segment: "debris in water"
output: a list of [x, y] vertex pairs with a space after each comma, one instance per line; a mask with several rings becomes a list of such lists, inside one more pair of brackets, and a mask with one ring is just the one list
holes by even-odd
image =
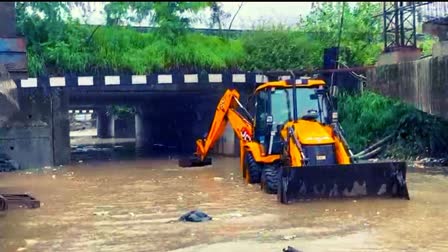
[[298, 236], [294, 235], [290, 235], [288, 236], [284, 236], [283, 239], [286, 240], [291, 240], [296, 238]]
[[243, 217], [243, 214], [239, 213], [230, 213], [229, 216], [232, 217]]
[[216, 181], [221, 181], [224, 179], [221, 177], [214, 177], [213, 179]]
[[97, 216], [105, 216], [109, 215], [109, 212], [107, 211], [101, 211], [97, 212], [94, 212], [94, 215]]
[[83, 160], [79, 160], [78, 163], [83, 163]]
[[193, 210], [183, 215], [179, 218], [180, 221], [197, 222], [203, 222], [212, 220], [212, 217], [209, 216], [205, 213], [197, 210]]
[[296, 249], [290, 246], [288, 246], [288, 247], [283, 249], [283, 252], [303, 252], [301, 251]]
[[21, 247], [20, 247], [15, 251], [25, 251], [26, 249], [27, 248]]

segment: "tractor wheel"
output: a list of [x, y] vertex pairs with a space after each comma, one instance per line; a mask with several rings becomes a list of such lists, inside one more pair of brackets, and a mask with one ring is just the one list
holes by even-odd
[[276, 194], [278, 190], [279, 178], [279, 171], [277, 166], [273, 164], [265, 164], [263, 168], [261, 178], [261, 189], [267, 193], [270, 194]]
[[6, 198], [4, 198], [1, 194], [0, 196], [0, 214], [4, 214], [8, 209], [8, 204]]
[[253, 153], [247, 152], [245, 154], [244, 165], [245, 169], [247, 169], [249, 177], [249, 183], [252, 184], [256, 183], [260, 183], [261, 173], [261, 169], [260, 165], [256, 162], [252, 154]]

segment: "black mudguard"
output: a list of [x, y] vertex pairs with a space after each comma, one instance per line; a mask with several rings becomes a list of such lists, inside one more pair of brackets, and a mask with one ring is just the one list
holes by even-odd
[[296, 167], [280, 167], [280, 177], [277, 196], [281, 203], [286, 204], [297, 201], [314, 199], [333, 198], [380, 197], [410, 199], [406, 182], [406, 175], [407, 167], [405, 162], [378, 162], [376, 163], [361, 163], [345, 165], [327, 165]]

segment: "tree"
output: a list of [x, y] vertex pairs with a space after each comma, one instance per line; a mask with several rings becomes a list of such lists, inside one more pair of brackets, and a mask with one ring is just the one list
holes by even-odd
[[[343, 55], [341, 61], [348, 65], [366, 65], [373, 64], [381, 51], [382, 45], [382, 27], [381, 18], [372, 18], [376, 15], [381, 12], [381, 3], [359, 2], [361, 3], [349, 3], [344, 9], [344, 19], [341, 36], [341, 47], [349, 50], [351, 54]], [[340, 23], [343, 7], [343, 3], [325, 2], [323, 3], [313, 4], [311, 12], [299, 22], [299, 27], [305, 32], [312, 34], [315, 43], [319, 43], [325, 48], [337, 46], [339, 37]]]
[[107, 25], [113, 25], [122, 24], [126, 21], [131, 22], [140, 22], [146, 18], [148, 18], [150, 23], [156, 25], [160, 33], [166, 33], [167, 36], [177, 35], [185, 30], [190, 24], [194, 15], [199, 11], [212, 6], [217, 6], [217, 4], [213, 2], [110, 2], [105, 7]]
[[27, 41], [28, 68], [31, 75], [41, 74], [45, 72], [46, 66], [49, 62], [61, 68], [74, 69], [72, 70], [86, 68], [85, 63], [91, 55], [85, 46], [84, 42], [89, 32], [89, 27], [82, 27], [74, 20], [70, 16], [70, 10], [75, 7], [73, 3], [63, 2], [16, 2], [16, 18], [18, 31], [26, 37]]
[[230, 18], [231, 16], [231, 14], [223, 11], [222, 7], [222, 3], [214, 2], [212, 2], [210, 7], [212, 11], [211, 18], [210, 28], [214, 28], [216, 24], [217, 25], [218, 25], [219, 30], [221, 31], [223, 26], [224, 26], [225, 20]]

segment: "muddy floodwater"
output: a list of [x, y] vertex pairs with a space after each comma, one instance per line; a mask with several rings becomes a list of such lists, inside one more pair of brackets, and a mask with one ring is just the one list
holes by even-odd
[[[188, 169], [177, 167], [177, 160], [166, 158], [146, 160], [87, 162], [55, 169], [50, 168], [39, 170], [0, 174], [0, 187], [3, 192], [28, 192], [42, 201], [40, 209], [10, 211], [6, 216], [0, 217], [0, 251], [185, 251], [280, 251], [289, 245], [303, 251], [448, 251], [448, 177], [441, 175], [432, 175], [417, 173], [408, 173], [408, 184], [411, 200], [366, 200], [320, 201], [283, 205], [277, 203], [275, 195], [268, 195], [260, 191], [259, 186], [244, 185], [238, 167], [238, 158], [214, 158], [214, 166]], [[176, 220], [185, 212], [195, 209], [201, 210], [213, 217], [212, 221], [200, 223], [181, 223]]]

